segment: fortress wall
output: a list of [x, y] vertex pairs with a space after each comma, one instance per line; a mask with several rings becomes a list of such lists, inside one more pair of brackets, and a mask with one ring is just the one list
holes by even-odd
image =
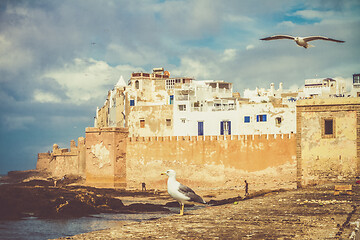
[[86, 153], [85, 157], [86, 161], [85, 173], [86, 177], [86, 184], [97, 187], [113, 187], [126, 188], [126, 140], [128, 133], [127, 128], [120, 128], [110, 127], [108, 128], [86, 128], [86, 139], [85, 143], [86, 149]]
[[166, 177], [161, 177], [160, 173], [170, 169], [176, 170], [178, 178], [181, 182], [190, 186], [195, 187], [199, 186], [206, 187], [224, 187], [235, 186], [243, 183], [244, 179], [250, 179], [254, 182], [278, 181], [295, 182], [296, 178], [296, 139], [295, 134], [281, 134], [277, 135], [207, 136], [164, 137], [129, 137], [127, 141], [127, 182], [129, 188], [139, 188], [144, 181], [149, 188], [158, 188], [163, 189], [166, 185]]
[[51, 153], [38, 153], [38, 159], [36, 169], [42, 171], [50, 173], [53, 177], [57, 178], [61, 178], [65, 175], [77, 175], [82, 176], [84, 175], [85, 155], [84, 156], [85, 150], [85, 140], [81, 136], [78, 140], [78, 146], [76, 146], [75, 140], [71, 140], [70, 145], [70, 150], [65, 148], [59, 148], [57, 144], [53, 144], [53, 149]]
[[146, 183], [148, 188], [166, 189], [166, 177], [159, 175], [168, 169], [176, 170], [179, 181], [194, 188], [202, 187], [207, 188], [228, 188], [243, 185], [245, 178], [254, 189], [255, 185], [267, 188], [273, 183], [277, 183], [277, 187], [296, 182], [296, 141], [295, 134], [273, 135], [190, 136], [178, 137], [174, 136], [156, 137], [128, 137], [128, 128], [108, 128], [86, 128], [86, 140], [80, 137], [77, 148], [73, 141], [70, 150], [62, 149], [55, 145], [52, 153], [39, 153], [37, 169], [49, 172], [55, 177], [61, 177], [67, 174], [76, 174], [86, 177], [86, 184], [98, 187], [140, 188], [142, 181]]
[[48, 172], [49, 170], [51, 158], [51, 154], [49, 153], [38, 153], [38, 155], [36, 169], [40, 171]]
[[50, 163], [50, 167], [49, 169], [52, 174], [52, 176], [59, 178], [66, 175], [79, 175], [78, 168], [78, 154], [79, 153], [75, 152], [74, 153], [54, 154], [51, 162]]

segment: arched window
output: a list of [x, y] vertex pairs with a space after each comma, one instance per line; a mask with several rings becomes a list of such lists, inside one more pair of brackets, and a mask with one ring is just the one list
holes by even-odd
[[135, 82], [135, 88], [138, 89], [139, 89], [139, 81], [137, 79]]

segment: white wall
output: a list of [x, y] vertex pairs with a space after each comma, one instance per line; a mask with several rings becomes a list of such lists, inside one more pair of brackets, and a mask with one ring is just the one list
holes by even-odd
[[[275, 108], [271, 103], [243, 104], [238, 106], [237, 110], [227, 111], [217, 111], [195, 112], [190, 112], [190, 106], [187, 107], [187, 111], [179, 111], [177, 106], [178, 102], [174, 105], [174, 117], [173, 121], [174, 133], [175, 136], [194, 136], [198, 135], [198, 121], [204, 121], [204, 135], [220, 135], [220, 121], [231, 121], [231, 135], [258, 134], [275, 134], [296, 132], [296, 116], [295, 107], [287, 107]], [[255, 116], [261, 114], [266, 114], [266, 122], [257, 122], [257, 117]], [[244, 120], [244, 116], [250, 116], [250, 122], [245, 124]], [[281, 123], [276, 125], [276, 118], [281, 117]], [[181, 119], [186, 119], [184, 123]], [[180, 103], [185, 105], [185, 102]]]
[[[256, 104], [242, 104], [239, 108], [239, 135], [248, 134], [277, 134], [296, 133], [296, 112], [295, 107], [275, 107], [270, 103], [260, 103]], [[266, 113], [266, 122], [257, 122], [257, 115], [261, 115]], [[244, 123], [244, 116], [250, 116], [250, 123]], [[276, 124], [276, 118], [281, 117], [281, 124]]]

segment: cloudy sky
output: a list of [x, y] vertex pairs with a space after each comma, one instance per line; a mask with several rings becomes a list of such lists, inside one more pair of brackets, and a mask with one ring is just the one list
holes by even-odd
[[[112, 88], [122, 74], [128, 80], [132, 71], [150, 72], [154, 67], [163, 67], [174, 76], [189, 76], [201, 80], [217, 79], [234, 83], [234, 90], [242, 93], [245, 88], [268, 87], [273, 82], [277, 86], [282, 81], [285, 89], [296, 89], [304, 85], [304, 80], [308, 78], [342, 77], [351, 83], [352, 74], [360, 72], [360, 2], [356, 0], [313, 0], [309, 1], [273, 0], [212, 0], [175, 0], [171, 1], [149, 0], [140, 1], [104, 0], [65, 0], [59, 1], [43, 0], [0, 0], [0, 175], [12, 170], [35, 169], [37, 153], [50, 151], [54, 142], [63, 147], [69, 147], [69, 141], [85, 135], [85, 128], [93, 125], [96, 107], [103, 105], [108, 90]], [[284, 40], [264, 42], [258, 39], [276, 34], [287, 34], [297, 36], [322, 35], [347, 41], [343, 44], [323, 41], [312, 42], [316, 47], [308, 49], [298, 47], [291, 40]]]

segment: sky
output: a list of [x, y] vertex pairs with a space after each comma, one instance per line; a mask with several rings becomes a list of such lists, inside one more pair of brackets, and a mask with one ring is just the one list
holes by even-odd
[[[306, 78], [344, 78], [350, 89], [353, 73], [360, 73], [360, 1], [356, 0], [261, 0], [174, 0], [170, 1], [150, 0], [61, 0], [0, 0], [0, 175], [12, 170], [36, 169], [37, 153], [50, 151], [55, 142], [62, 148], [68, 148], [72, 139], [77, 141], [78, 137], [85, 137], [85, 128], [93, 126], [96, 108], [103, 106], [108, 90], [112, 89], [121, 75], [128, 81], [132, 72], [151, 72], [154, 67], [163, 67], [174, 77], [193, 77], [197, 80], [223, 80], [233, 83], [234, 90], [242, 94], [245, 89], [267, 88], [274, 82], [276, 89], [282, 81], [284, 89], [295, 90], [302, 87]], [[258, 39], [276, 34], [299, 36], [321, 35], [346, 41], [342, 43], [323, 41], [312, 41], [313, 48], [303, 49], [290, 40], [262, 41]]]

